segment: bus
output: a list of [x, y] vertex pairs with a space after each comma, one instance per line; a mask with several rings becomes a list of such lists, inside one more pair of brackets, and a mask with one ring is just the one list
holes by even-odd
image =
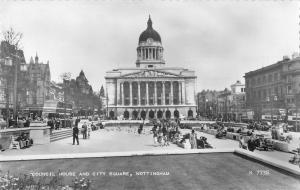
[[72, 104], [62, 102], [55, 100], [49, 100], [45, 101], [42, 114], [47, 117], [50, 118], [54, 117], [58, 118], [63, 118], [66, 116], [71, 116], [72, 112]]

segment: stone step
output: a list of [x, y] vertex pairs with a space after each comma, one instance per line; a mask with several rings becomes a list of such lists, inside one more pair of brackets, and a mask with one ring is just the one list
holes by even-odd
[[70, 130], [57, 131], [50, 136], [50, 142], [52, 142], [63, 139], [67, 138], [72, 136], [72, 129], [68, 129]]
[[63, 131], [59, 133], [54, 133], [50, 136], [57, 136], [65, 134], [69, 134], [73, 132], [71, 131]]
[[71, 136], [69, 135], [73, 136], [72, 135], [71, 133], [63, 133], [65, 134], [54, 135], [56, 136], [51, 136], [50, 139], [52, 139], [65, 136]]
[[72, 137], [72, 135], [68, 136], [63, 136], [50, 139], [50, 142], [52, 142], [60, 140], [67, 138]]

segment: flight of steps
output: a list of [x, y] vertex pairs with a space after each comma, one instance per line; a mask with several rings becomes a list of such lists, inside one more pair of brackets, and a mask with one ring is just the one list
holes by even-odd
[[72, 129], [61, 129], [63, 130], [53, 131], [50, 137], [50, 142], [52, 142], [63, 139], [70, 137], [72, 137]]

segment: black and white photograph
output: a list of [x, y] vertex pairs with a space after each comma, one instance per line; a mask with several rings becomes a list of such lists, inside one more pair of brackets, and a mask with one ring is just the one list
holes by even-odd
[[197, 190], [300, 190], [300, 0], [152, 0], [2, 0], [0, 4], [0, 190]]

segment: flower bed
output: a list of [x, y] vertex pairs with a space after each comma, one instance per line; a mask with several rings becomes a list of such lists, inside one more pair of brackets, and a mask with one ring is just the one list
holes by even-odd
[[61, 172], [56, 172], [55, 176], [47, 177], [46, 176], [42, 177], [35, 178], [31, 175], [23, 174], [19, 174], [19, 176], [14, 175], [10, 175], [9, 171], [7, 174], [3, 175], [0, 176], [0, 190], [54, 190], [87, 190], [91, 189], [91, 180], [86, 178], [80, 178], [74, 177], [71, 184], [64, 184], [64, 178], [65, 177], [57, 175]]

